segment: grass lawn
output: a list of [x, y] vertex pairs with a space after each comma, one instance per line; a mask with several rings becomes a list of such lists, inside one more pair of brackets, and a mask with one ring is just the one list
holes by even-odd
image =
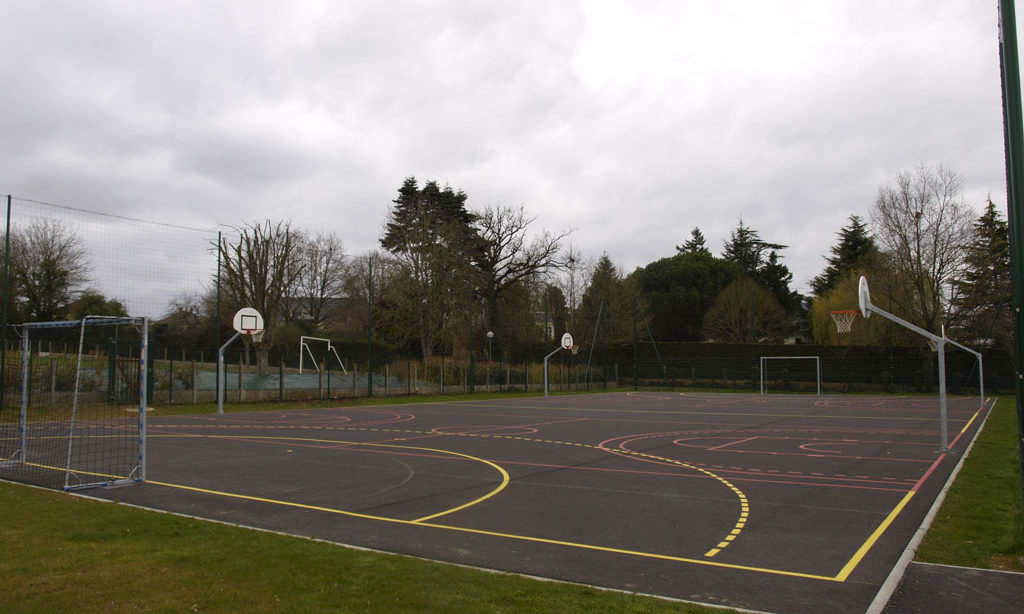
[[430, 612], [463, 613], [538, 612], [709, 613], [715, 610], [656, 599], [446, 565], [400, 556], [360, 551], [319, 542], [141, 510], [0, 481], [0, 535], [5, 545], [0, 551], [0, 588], [4, 613], [41, 612], [382, 612]]
[[1024, 572], [1024, 515], [1022, 511], [1020, 464], [1016, 442], [1017, 433], [1015, 397], [1010, 396], [999, 399], [988, 420], [917, 553], [917, 561]]

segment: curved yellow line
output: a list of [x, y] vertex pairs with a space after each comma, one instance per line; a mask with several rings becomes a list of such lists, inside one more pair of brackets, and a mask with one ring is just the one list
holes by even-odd
[[[255, 440], [279, 440], [337, 444], [423, 451], [455, 456], [483, 463], [495, 469], [501, 476], [501, 481], [493, 490], [467, 503], [420, 518], [404, 522], [419, 523], [438, 518], [476, 505], [502, 492], [510, 482], [510, 476], [502, 467], [490, 461], [470, 455], [452, 451], [431, 448], [394, 444], [371, 443], [325, 439], [275, 436], [231, 435], [212, 436], [204, 435], [174, 434], [176, 435], [156, 435], [160, 437], [200, 438]], [[400, 520], [387, 518], [301, 504], [294, 504], [295, 506], [322, 511], [327, 511], [359, 517], [381, 520]], [[202, 488], [180, 487], [213, 494], [228, 494], [215, 491], [207, 491]], [[252, 497], [253, 500], [277, 503], [285, 503], [280, 501]], [[149, 480], [150, 482], [167, 486], [179, 486]]]
[[717, 481], [730, 489], [739, 500], [740, 508], [740, 514], [733, 528], [717, 545], [706, 552], [704, 556], [710, 558], [715, 556], [736, 539], [745, 527], [750, 515], [750, 507], [748, 498], [744, 492], [727, 479], [709, 470], [678, 460], [642, 452], [625, 449], [617, 450], [600, 446], [595, 446], [599, 449], [617, 455], [621, 454], [630, 457], [637, 457], [655, 460], [682, 467], [699, 472]]

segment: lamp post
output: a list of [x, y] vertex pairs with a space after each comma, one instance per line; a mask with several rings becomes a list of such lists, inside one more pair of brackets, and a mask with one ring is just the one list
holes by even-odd
[[491, 331], [487, 331], [486, 335], [488, 339], [488, 360], [486, 382], [486, 387], [489, 392], [489, 377], [491, 365], [492, 357], [492, 340], [495, 334]]

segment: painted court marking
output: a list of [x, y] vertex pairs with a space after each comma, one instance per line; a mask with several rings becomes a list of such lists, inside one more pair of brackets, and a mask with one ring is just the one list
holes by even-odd
[[[376, 447], [426, 451], [486, 464], [500, 475], [499, 484], [485, 495], [451, 508], [411, 520], [389, 517], [178, 484], [150, 480], [149, 483], [171, 488], [342, 515], [369, 520], [568, 547], [670, 561], [834, 582], [845, 582], [863, 559], [909, 503], [945, 456], [934, 459], [926, 473], [903, 496], [836, 574], [829, 575], [720, 562], [713, 558], [741, 536], [750, 516], [750, 504], [744, 492], [733, 483], [711, 470], [694, 464], [639, 451], [573, 442], [500, 433], [504, 429], [524, 428], [515, 426], [501, 427], [436, 427], [430, 431], [336, 424], [330, 425], [189, 424], [160, 427], [170, 429], [187, 428], [284, 430], [357, 431], [416, 437], [460, 437], [514, 440], [599, 450], [628, 458], [651, 461], [689, 469], [716, 481], [730, 490], [739, 502], [740, 512], [732, 530], [700, 558], [689, 557], [546, 538], [509, 532], [493, 531], [435, 522], [441, 518], [494, 498], [509, 485], [509, 474], [497, 464], [479, 457], [441, 449], [419, 447], [393, 443], [369, 443], [287, 436], [173, 434], [163, 435], [151, 433], [149, 437], [227, 438], [237, 440], [268, 440], [339, 444], [356, 447]], [[670, 413], [674, 415], [724, 415], [720, 412], [687, 411], [653, 412], [646, 410], [579, 409], [533, 405], [489, 405], [458, 402], [459, 406], [557, 411], [583, 411], [629, 413]], [[807, 417], [803, 415], [726, 412], [729, 416], [786, 417]], [[977, 410], [960, 432], [962, 437], [985, 406]], [[757, 438], [734, 439], [723, 448]], [[814, 418], [848, 419], [844, 415], [818, 416]], [[868, 419], [897, 419], [889, 416], [869, 416]], [[834, 454], [839, 451], [821, 449], [819, 453]], [[907, 421], [924, 420], [920, 418], [903, 418]], [[841, 442], [831, 441], [827, 445], [835, 445]], [[500, 432], [481, 432], [493, 429]], [[454, 428], [466, 429], [453, 432]]]

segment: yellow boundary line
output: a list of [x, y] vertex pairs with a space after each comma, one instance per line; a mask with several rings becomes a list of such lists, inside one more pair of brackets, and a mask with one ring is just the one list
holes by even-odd
[[[366, 519], [546, 544], [708, 566], [833, 582], [845, 582], [903, 510], [916, 493], [916, 489], [907, 492], [904, 496], [862, 544], [835, 576], [829, 576], [676, 556], [536, 537], [431, 523], [425, 521], [466, 508], [496, 494], [500, 489], [477, 500], [438, 514], [412, 521], [369, 515], [310, 505], [268, 499], [149, 480], [153, 484], [205, 493], [339, 514]], [[254, 428], [289, 428], [423, 434], [451, 436], [497, 438], [559, 444], [596, 449], [604, 449], [586, 444], [512, 436], [469, 433], [448, 433], [390, 429], [351, 427], [226, 425], [193, 425], [193, 427]], [[749, 509], [745, 494], [725, 479], [709, 471], [675, 460], [623, 449], [623, 454], [660, 460], [699, 471], [727, 485], [741, 500], [741, 517], [733, 531], [715, 547], [706, 553], [705, 557], [712, 557], [736, 537], [748, 519]], [[501, 470], [507, 485], [507, 472], [489, 461], [457, 453], [451, 453], [487, 463]], [[722, 415], [722, 412], [653, 412], [660, 413], [709, 414]], [[971, 417], [961, 432], [967, 431], [983, 407]], [[522, 409], [564, 409], [547, 407], [513, 406]], [[821, 418], [853, 419], [848, 416], [815, 416]], [[306, 438], [264, 437], [269, 439], [304, 440]], [[168, 437], [209, 437], [202, 435], [168, 435]], [[586, 411], [614, 412], [623, 410], [591, 409]], [[898, 419], [891, 417], [866, 417], [870, 419], [893, 420]], [[358, 444], [401, 448], [407, 446], [391, 446], [384, 444]], [[785, 414], [771, 414], [776, 417], [798, 417]], [[731, 413], [727, 415], [766, 415], [759, 414]], [[240, 439], [264, 438], [243, 436], [233, 436]], [[444, 453], [450, 451], [419, 448]], [[345, 443], [332, 440], [318, 440], [336, 443]], [[474, 406], [471, 402], [459, 404]]]
[[917, 491], [909, 491], [886, 517], [883, 521], [860, 547], [846, 564], [835, 577], [839, 582], [845, 582], [846, 580], [875, 544], [881, 536], [898, 516]]
[[[654, 460], [678, 466], [701, 473], [721, 483], [737, 497], [740, 505], [740, 514], [732, 529], [713, 547], [704, 554], [705, 557], [714, 557], [736, 540], [749, 521], [750, 513], [749, 500], [743, 491], [728, 480], [706, 469], [674, 459], [632, 450], [613, 450], [599, 446], [574, 442], [539, 439], [521, 436], [503, 435], [483, 433], [449, 433], [408, 429], [395, 429], [360, 427], [329, 427], [280, 425], [268, 427], [261, 427], [257, 425], [246, 425], [238, 428], [276, 428], [283, 429], [356, 431], [382, 433], [396, 433], [406, 435], [433, 435], [470, 437], [526, 441], [538, 443], [565, 445]], [[280, 439], [326, 443], [356, 443], [304, 438], [234, 435], [224, 435], [223, 438], [250, 439]], [[422, 519], [432, 519], [456, 511], [455, 509]], [[208, 425], [213, 428], [235, 428], [231, 425]], [[180, 435], [167, 435], [167, 437], [189, 437], [193, 435], [182, 434]], [[427, 450], [444, 453], [449, 451], [421, 448]], [[474, 457], [469, 458], [490, 464], [488, 461]], [[463, 510], [476, 502], [459, 507]], [[201, 434], [194, 437], [206, 437]]]
[[[390, 444], [373, 444], [313, 438], [234, 435], [215, 436], [195, 434], [173, 434], [163, 435], [150, 433], [149, 437], [170, 438], [194, 438], [299, 441], [419, 450], [454, 455], [485, 463], [502, 471], [503, 484], [490, 493], [473, 501], [433, 515], [413, 520], [407, 520], [261, 497], [152, 480], [146, 480], [151, 484], [226, 497], [323, 512], [369, 520], [424, 527], [524, 541], [663, 560], [758, 572], [793, 577], [832, 581], [837, 578], [822, 575], [736, 564], [568, 541], [427, 522], [433, 519], [474, 505], [497, 494], [508, 484], [508, 474], [494, 463], [477, 457], [438, 449]], [[623, 450], [624, 454], [664, 461], [700, 472], [723, 483], [741, 500], [741, 515], [734, 528], [713, 548], [706, 553], [705, 557], [711, 558], [737, 538], [749, 518], [749, 503], [744, 493], [728, 481], [704, 469], [675, 460], [639, 452]], [[423, 431], [351, 427], [326, 427], [331, 430], [350, 430], [407, 434], [424, 434], [521, 440], [544, 443], [553, 443], [602, 450], [598, 447], [586, 444], [487, 434], [449, 434]], [[323, 429], [323, 427], [278, 426], [277, 428]], [[232, 428], [227, 425], [194, 425], [218, 428]], [[247, 425], [242, 428], [261, 428], [255, 425]]]
[[372, 515], [306, 504], [278, 500], [152, 480], [147, 480], [147, 483], [173, 488], [245, 500], [336, 514], [363, 519], [413, 526], [423, 527], [523, 541], [654, 559], [757, 572], [793, 577], [829, 581], [839, 581], [836, 577], [734, 564], [625, 549], [524, 535], [508, 533], [418, 521], [413, 521]]

